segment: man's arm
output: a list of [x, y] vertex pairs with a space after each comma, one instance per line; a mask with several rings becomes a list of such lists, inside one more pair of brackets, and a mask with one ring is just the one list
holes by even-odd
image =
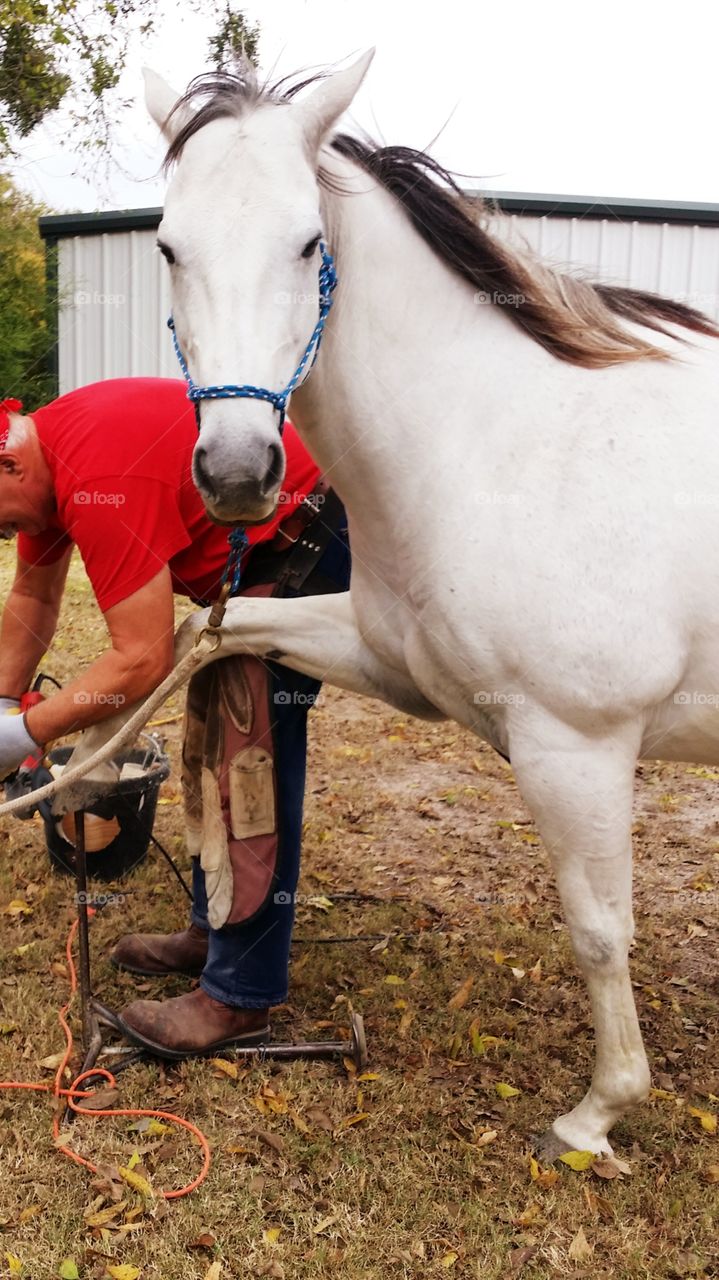
[[173, 666], [174, 606], [170, 569], [165, 565], [153, 579], [129, 597], [107, 610], [104, 616], [110, 633], [111, 646], [75, 680], [64, 686], [62, 690], [27, 712], [25, 718], [27, 729], [37, 743], [44, 744], [56, 738], [109, 718], [121, 708], [139, 701], [162, 681]]
[[55, 632], [71, 555], [71, 548], [58, 561], [48, 565], [31, 565], [19, 558], [14, 582], [4, 607], [0, 629], [0, 696], [18, 698], [27, 690], [38, 665], [52, 641]]

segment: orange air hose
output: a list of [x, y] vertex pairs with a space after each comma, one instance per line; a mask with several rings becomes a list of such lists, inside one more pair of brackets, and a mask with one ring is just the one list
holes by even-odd
[[[59, 1011], [58, 1020], [65, 1034], [66, 1048], [52, 1084], [10, 1081], [0, 1081], [0, 1088], [51, 1093], [55, 1099], [66, 1097], [70, 1108], [78, 1114], [95, 1117], [145, 1117], [163, 1120], [187, 1130], [195, 1137], [203, 1153], [203, 1162], [200, 1172], [192, 1181], [178, 1189], [161, 1191], [156, 1194], [167, 1200], [179, 1199], [196, 1190], [206, 1178], [211, 1164], [211, 1154], [208, 1140], [199, 1128], [187, 1120], [173, 1113], [156, 1109], [94, 1109], [77, 1105], [77, 1099], [91, 1097], [94, 1091], [78, 1087], [89, 1077], [102, 1076], [111, 1088], [116, 1086], [116, 1079], [111, 1072], [102, 1068], [93, 1068], [77, 1076], [68, 1088], [62, 1088], [63, 1076], [74, 1048], [73, 1035], [66, 1016], [77, 989], [77, 976], [72, 950], [78, 924], [76, 919], [70, 928], [65, 950], [69, 973], [70, 991], [68, 1000]], [[53, 1119], [53, 1134], [58, 1150], [65, 1156], [94, 1173], [99, 1172], [92, 1162], [58, 1142], [60, 1135], [60, 1117], [57, 1111]]]

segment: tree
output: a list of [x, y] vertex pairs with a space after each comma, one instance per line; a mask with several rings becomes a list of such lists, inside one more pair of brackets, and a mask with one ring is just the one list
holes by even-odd
[[[86, 147], [108, 146], [111, 117], [118, 111], [117, 88], [132, 43], [148, 35], [166, 17], [164, 0], [0, 0], [0, 158], [12, 154], [18, 143], [62, 105], [70, 107], [79, 142]], [[240, 52], [256, 63], [259, 32], [229, 0], [188, 0], [192, 8], [207, 15], [217, 28], [209, 40], [211, 60], [219, 67]]]
[[54, 381], [48, 364], [53, 343], [53, 329], [49, 321], [46, 291], [44, 246], [38, 232], [37, 221], [39, 214], [48, 212], [15, 188], [9, 178], [0, 173], [0, 398], [16, 397], [22, 400], [28, 412], [54, 395]]

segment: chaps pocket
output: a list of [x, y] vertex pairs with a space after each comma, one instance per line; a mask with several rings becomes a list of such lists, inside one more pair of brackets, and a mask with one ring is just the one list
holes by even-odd
[[274, 834], [276, 827], [273, 759], [267, 751], [254, 745], [238, 753], [231, 760], [229, 775], [230, 814], [232, 834], [235, 839], [244, 839], [255, 836]]

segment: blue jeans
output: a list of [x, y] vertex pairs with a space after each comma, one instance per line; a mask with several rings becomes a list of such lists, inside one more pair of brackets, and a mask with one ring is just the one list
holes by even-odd
[[[263, 1008], [284, 1003], [287, 998], [290, 944], [294, 921], [296, 888], [299, 879], [306, 764], [307, 713], [321, 687], [320, 682], [270, 662], [271, 678], [270, 696], [274, 714], [275, 770], [278, 813], [278, 881], [270, 901], [261, 913], [246, 924], [217, 930], [209, 928], [204, 874], [198, 858], [193, 858], [193, 923], [209, 932], [208, 958], [199, 985], [210, 996], [232, 1007]], [[350, 558], [346, 536], [335, 536], [320, 561], [317, 569], [336, 583], [341, 591], [349, 584]]]

